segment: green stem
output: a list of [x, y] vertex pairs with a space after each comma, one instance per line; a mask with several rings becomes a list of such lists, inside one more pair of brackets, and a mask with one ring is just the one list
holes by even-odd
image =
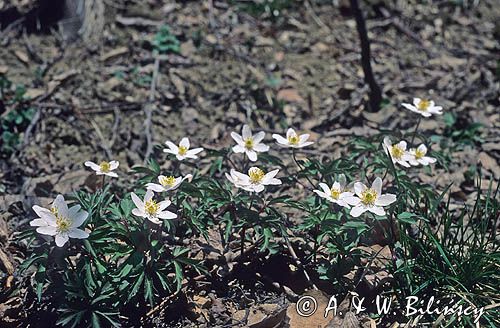
[[[298, 166], [300, 172], [301, 171], [305, 169], [301, 166], [296, 157], [295, 150], [294, 148], [292, 151], [292, 157], [297, 166]], [[315, 184], [311, 181], [307, 175], [303, 175], [312, 187], [313, 189], [316, 188]]]
[[420, 116], [417, 122], [416, 127], [415, 129], [411, 140], [410, 145], [413, 146], [414, 140], [418, 130], [420, 124], [422, 119], [422, 117]]

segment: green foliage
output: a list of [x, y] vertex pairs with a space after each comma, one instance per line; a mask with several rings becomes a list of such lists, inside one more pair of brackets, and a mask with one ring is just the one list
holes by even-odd
[[175, 53], [179, 53], [180, 49], [180, 43], [176, 36], [172, 34], [169, 27], [163, 24], [160, 28], [156, 35], [155, 35], [152, 43], [155, 51], [161, 54]]
[[[250, 252], [258, 258], [279, 254], [294, 256], [290, 250], [292, 237], [301, 249], [300, 268], [314, 271], [313, 279], [327, 281], [336, 293], [346, 293], [356, 288], [359, 283], [345, 276], [365, 266], [367, 256], [360, 247], [366, 244], [375, 228], [380, 228], [391, 252], [391, 260], [385, 269], [394, 277], [391, 287], [401, 303], [408, 296], [447, 298], [455, 295], [464, 304], [488, 305], [491, 299], [497, 300], [499, 254], [494, 232], [498, 218], [498, 188], [483, 195], [479, 189], [473, 209], [465, 207], [458, 213], [449, 206], [449, 192], [451, 185], [440, 191], [428, 184], [422, 183], [407, 169], [395, 164], [382, 147], [384, 136], [390, 136], [394, 141], [413, 138], [413, 134], [383, 132], [368, 138], [353, 138], [340, 158], [316, 159], [312, 157], [297, 159], [296, 150], [283, 150], [280, 157], [265, 153], [259, 155], [262, 170], [267, 173], [274, 168], [280, 168], [281, 186], [266, 186], [265, 192], [255, 193], [234, 187], [223, 175], [232, 168], [247, 169], [252, 164], [245, 160], [234, 163], [231, 149], [205, 150], [212, 163], [201, 174], [196, 164], [176, 161], [174, 156], [167, 171], [157, 158], [151, 158], [145, 165], [132, 167], [126, 188], [112, 194], [107, 187], [93, 193], [83, 190], [77, 191], [71, 199], [90, 214], [84, 226], [92, 232], [85, 241], [71, 241], [68, 248], [56, 249], [49, 242], [34, 248], [32, 254], [21, 266], [22, 271], [35, 268], [33, 285], [39, 300], [45, 295], [57, 295], [58, 324], [69, 327], [90, 326], [121, 326], [124, 318], [140, 317], [162, 300], [183, 291], [184, 282], [200, 274], [209, 276], [206, 262], [195, 260], [187, 241], [203, 239], [210, 243], [217, 233], [224, 249], [245, 257]], [[385, 212], [354, 217], [351, 209], [314, 194], [321, 182], [331, 186], [333, 182], [347, 180], [342, 190], [352, 192], [355, 180], [370, 185], [377, 176], [384, 181], [383, 192], [397, 195], [396, 200], [384, 206]], [[177, 215], [176, 220], [164, 220], [159, 226], [133, 214], [135, 206], [128, 191], [132, 190], [142, 198], [148, 183], [156, 183], [160, 175], [182, 177], [186, 167], [192, 176], [174, 189], [161, 193], [167, 195]], [[448, 156], [438, 151], [429, 153], [438, 160], [436, 165], [447, 168]], [[488, 310], [481, 322], [494, 326], [498, 325], [498, 317]], [[449, 325], [469, 323], [470, 317], [450, 317]], [[421, 143], [430, 144], [426, 136], [416, 134], [413, 147]], [[307, 194], [298, 198], [292, 191], [299, 185]], [[36, 239], [31, 230], [21, 236], [31, 243]], [[471, 177], [475, 177], [477, 172], [470, 171]], [[286, 156], [292, 163], [286, 163]]]
[[4, 106], [8, 106], [8, 113], [0, 118], [0, 129], [1, 133], [0, 138], [0, 148], [2, 155], [7, 156], [14, 152], [21, 140], [21, 135], [30, 123], [35, 113], [35, 109], [27, 106], [23, 103], [26, 90], [21, 84], [12, 89], [12, 84], [5, 75], [0, 75], [0, 101]]
[[[478, 176], [478, 188], [476, 200], [472, 208], [466, 207], [457, 212], [450, 209], [449, 200], [441, 213], [435, 210], [424, 214], [425, 223], [418, 225], [418, 235], [402, 234], [402, 246], [396, 274], [400, 280], [399, 290], [406, 296], [415, 295], [426, 300], [433, 296], [444, 304], [447, 300], [458, 301], [457, 305], [462, 304], [466, 306], [473, 305], [479, 307], [483, 307], [499, 302], [498, 289], [500, 278], [498, 267], [500, 260], [500, 251], [498, 242], [495, 235], [495, 228], [498, 224], [500, 206], [498, 198], [498, 186], [496, 190], [490, 189], [484, 194], [480, 188], [480, 176]], [[454, 315], [446, 319], [446, 327], [465, 327], [474, 326], [470, 318], [465, 316], [460, 318]], [[500, 324], [500, 318], [495, 310], [485, 311], [481, 322], [486, 326], [497, 328]], [[433, 227], [428, 222], [439, 222], [438, 227]], [[438, 318], [430, 315], [428, 319], [433, 321]]]

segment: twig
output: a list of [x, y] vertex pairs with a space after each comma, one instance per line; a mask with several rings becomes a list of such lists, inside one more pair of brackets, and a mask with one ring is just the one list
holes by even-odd
[[313, 289], [318, 290], [317, 286], [313, 283], [309, 275], [296, 254], [288, 238], [289, 237], [284, 236], [286, 237], [284, 238], [288, 249], [297, 266], [302, 269], [303, 272], [306, 279], [309, 284], [309, 285], [313, 287]]
[[25, 21], [25, 17], [21, 17], [13, 22], [4, 29], [0, 34], [0, 40], [2, 40], [0, 43], [0, 45], [4, 46], [8, 44], [9, 42], [9, 38], [7, 38], [7, 34], [12, 30]]
[[310, 13], [311, 16], [318, 26], [325, 29], [330, 30], [329, 26], [326, 25], [317, 15], [314, 10], [314, 9], [311, 4], [308, 0], [306, 0], [304, 3], [306, 8]]
[[361, 62], [364, 74], [364, 78], [365, 82], [369, 85], [370, 89], [370, 96], [369, 94], [370, 102], [370, 108], [371, 112], [377, 112], [380, 108], [380, 104], [382, 100], [382, 95], [381, 90], [375, 79], [372, 69], [371, 64], [370, 42], [367, 33], [365, 21], [363, 14], [359, 6], [358, 0], [350, 0], [351, 8], [355, 17], [357, 30], [359, 35], [361, 48]]
[[37, 109], [31, 120], [31, 121], [26, 130], [24, 135], [23, 144], [25, 146], [28, 144], [30, 136], [41, 116], [40, 109], [41, 108], [37, 108]]
[[417, 34], [410, 30], [400, 22], [397, 18], [393, 17], [387, 9], [381, 6], [380, 11], [385, 18], [389, 19], [391, 24], [398, 30], [406, 35], [411, 39], [418, 43], [427, 54], [428, 55], [432, 55], [431, 51], [425, 45], [423, 41], [419, 38]]
[[149, 99], [149, 103], [146, 105], [145, 110], [146, 118], [144, 123], [145, 127], [146, 142], [147, 144], [146, 152], [144, 158], [144, 164], [150, 156], [152, 152], [153, 147], [152, 140], [152, 119], [153, 103], [155, 99], [156, 86], [158, 73], [159, 72], [160, 60], [159, 56], [155, 56], [154, 69], [151, 83]]

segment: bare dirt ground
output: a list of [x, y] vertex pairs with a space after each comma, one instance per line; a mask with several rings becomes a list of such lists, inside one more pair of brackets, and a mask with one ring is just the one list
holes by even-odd
[[[83, 166], [84, 161], [109, 157], [119, 160], [124, 169], [143, 162], [147, 146], [146, 108], [153, 108], [151, 132], [153, 145], [187, 136], [208, 149], [231, 145], [230, 132], [242, 123], [250, 121], [269, 132], [281, 132], [286, 125], [311, 132], [317, 142], [316, 154], [335, 159], [351, 136], [376, 134], [378, 128], [405, 130], [415, 125], [415, 117], [399, 105], [417, 96], [431, 96], [450, 116], [422, 122], [421, 128], [437, 138], [434, 147], [440, 148], [438, 136], [447, 134], [456, 142], [450, 146], [450, 166], [437, 168], [438, 174], [429, 181], [442, 189], [451, 181], [454, 203], [464, 202], [473, 191], [467, 174], [480, 163], [486, 176], [500, 178], [499, 44], [500, 28], [500, 8], [495, 0], [488, 0], [461, 6], [452, 1], [441, 1], [423, 5], [418, 1], [372, 1], [364, 8], [371, 41], [374, 71], [384, 93], [384, 106], [378, 114], [365, 111], [368, 90], [364, 83], [360, 62], [358, 34], [347, 3], [340, 0], [336, 6], [327, 1], [292, 2], [274, 18], [258, 17], [241, 8], [238, 1], [106, 1], [104, 30], [89, 41], [68, 42], [54, 28], [35, 31], [20, 24], [0, 32], [0, 72], [12, 82], [26, 86], [29, 106], [37, 112], [21, 135], [21, 143], [14, 153], [2, 153], [0, 165], [0, 248], [5, 255], [0, 264], [0, 325], [15, 326], [22, 317], [22, 292], [12, 295], [6, 281], [12, 273], [5, 263], [9, 263], [15, 268], [25, 256], [23, 248], [14, 241], [14, 235], [33, 215], [29, 210], [33, 203], [47, 203], [56, 193], [68, 193], [82, 186], [94, 183]], [[152, 89], [151, 76], [156, 70], [151, 41], [161, 25], [167, 25], [180, 42], [180, 54], [170, 54], [159, 60], [158, 84]], [[203, 316], [220, 316], [223, 323], [228, 313], [216, 295], [205, 295], [197, 300], [213, 306], [209, 315], [203, 306], [194, 322], [204, 323]], [[255, 310], [260, 313], [270, 313], [286, 303], [282, 295], [262, 292], [254, 302], [272, 308]], [[6, 105], [1, 115], [13, 109]]]

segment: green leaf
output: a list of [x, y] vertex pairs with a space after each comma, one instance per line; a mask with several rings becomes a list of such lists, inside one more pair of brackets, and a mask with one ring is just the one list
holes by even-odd
[[416, 214], [408, 212], [404, 212], [397, 215], [397, 219], [402, 222], [410, 224], [416, 224], [417, 222], [418, 217]]

